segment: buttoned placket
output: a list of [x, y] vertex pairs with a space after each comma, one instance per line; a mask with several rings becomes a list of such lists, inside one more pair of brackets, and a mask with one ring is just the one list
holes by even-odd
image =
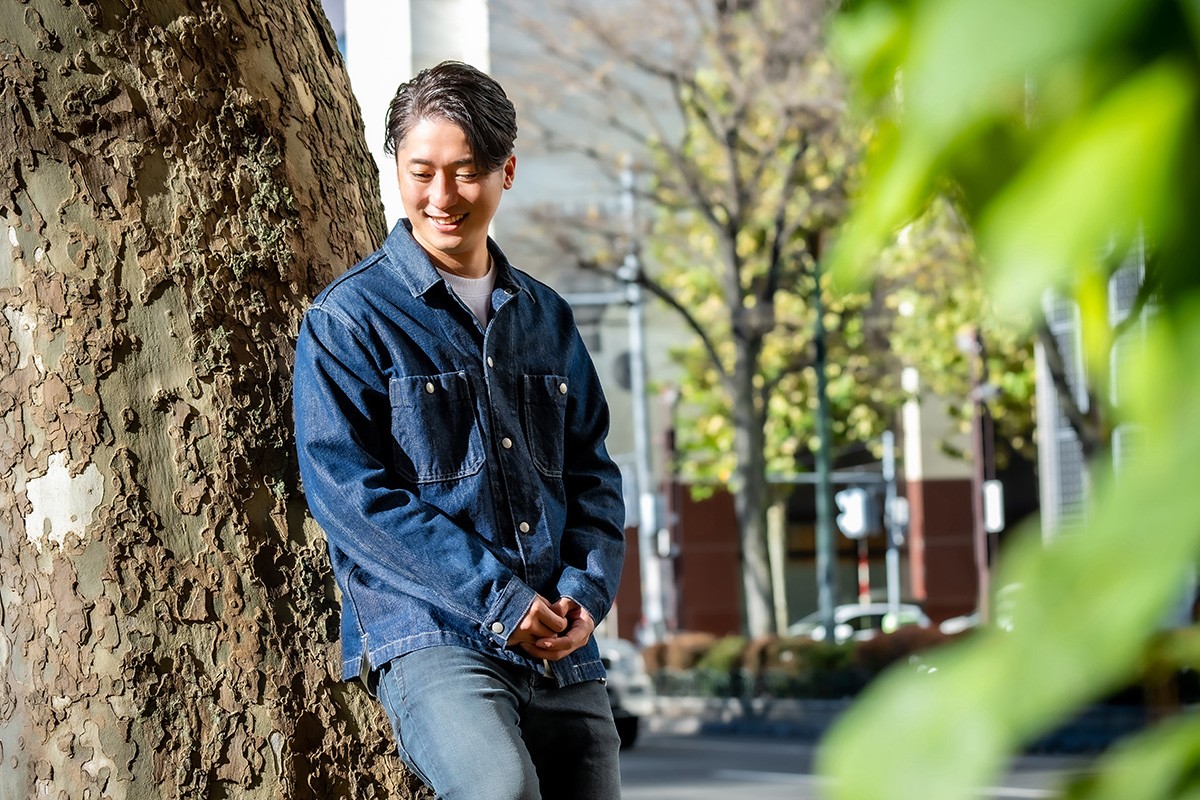
[[[491, 461], [495, 466], [486, 471], [492, 495], [503, 507], [495, 508], [497, 523], [513, 517], [513, 484], [520, 485], [520, 477], [513, 478], [502, 454], [516, 446], [515, 433], [509, 429], [519, 418], [519, 408], [513, 407], [513, 420], [509, 421], [501, 409], [520, 399], [514, 389], [505, 386], [505, 374], [494, 367], [504, 359], [497, 349], [502, 350], [505, 337], [503, 317], [512, 313], [513, 308], [504, 313], [504, 307], [514, 299], [514, 290], [497, 287], [493, 293], [493, 313], [485, 328], [447, 284], [444, 290], [458, 307], [449, 315], [454, 322], [442, 328], [478, 366], [471, 371], [482, 375], [485, 416], [477, 421], [483, 428], [484, 440], [493, 442]], [[522, 537], [512, 534], [511, 539], [516, 558], [509, 562], [515, 576], [528, 585], [535, 583], [530, 574], [530, 562]], [[485, 626], [495, 636], [494, 643], [501, 648], [511, 633], [501, 620], [485, 620]], [[464, 316], [460, 322], [459, 309]]]
[[512, 541], [523, 568], [522, 580], [535, 585], [541, 576], [536, 575], [537, 566], [530, 550], [529, 535], [536, 531], [536, 518], [523, 509], [523, 488], [529, 484], [529, 479], [522, 477], [513, 465], [519, 457], [513, 450], [518, 447], [523, 435], [520, 428], [521, 398], [517, 390], [515, 374], [507, 367], [502, 350], [510, 331], [505, 320], [518, 310], [505, 307], [519, 302], [511, 288], [499, 286], [493, 296], [493, 314], [483, 336], [483, 360], [488, 413], [497, 448], [497, 469], [492, 471], [493, 494], [504, 501], [503, 517], [510, 521], [513, 531]]

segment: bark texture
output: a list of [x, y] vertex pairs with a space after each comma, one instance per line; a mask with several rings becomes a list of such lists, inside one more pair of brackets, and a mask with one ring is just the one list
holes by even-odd
[[305, 514], [291, 443], [290, 381], [294, 335], [307, 300], [341, 269], [372, 249], [384, 231], [377, 179], [363, 136], [361, 119], [319, 0], [2, 0], [0, 12], [0, 162], [12, 168], [0, 195], [0, 518], [0, 799], [410, 797], [381, 717], [362, 691], [337, 680], [337, 605], [322, 534]]

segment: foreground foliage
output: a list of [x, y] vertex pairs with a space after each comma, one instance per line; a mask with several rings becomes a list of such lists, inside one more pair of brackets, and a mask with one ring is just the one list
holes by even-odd
[[[996, 584], [1021, 583], [1009, 632], [992, 630], [930, 655], [940, 679], [932, 682], [896, 671], [875, 684], [827, 740], [819, 766], [832, 780], [831, 797], [930, 800], [972, 797], [1002, 770], [1012, 753], [1138, 673], [1149, 654], [1163, 670], [1200, 663], [1188, 629], [1162, 638], [1158, 632], [1196, 565], [1200, 536], [1200, 499], [1191, 488], [1200, 477], [1200, 375], [1200, 275], [1193, 263], [1200, 235], [1186, 220], [1200, 193], [1196, 159], [1200, 8], [1193, 4], [1123, 0], [983, 3], [960, 0], [923, 0], [903, 5], [874, 0], [848, 5], [842, 27], [844, 49], [874, 104], [894, 107], [896, 125], [881, 137], [864, 198], [837, 253], [839, 276], [859, 276], [877, 246], [916, 213], [948, 176], [958, 188], [978, 237], [993, 300], [1010, 314], [1037, 313], [1045, 289], [1054, 288], [1079, 301], [1085, 353], [1090, 374], [1107, 377], [1114, 337], [1106, 318], [1106, 284], [1115, 265], [1144, 240], [1151, 254], [1145, 271], [1154, 309], [1136, 360], [1118, 380], [1121, 405], [1108, 411], [1138, 432], [1140, 455], [1115, 475], [1103, 467], [1103, 454], [1093, 463], [1093, 507], [1084, 533], [1044, 544], [1033, 530], [1006, 552]], [[1074, 789], [1074, 797], [1194, 798], [1200, 786], [1195, 719], [1178, 718], [1114, 751], [1097, 778]]]

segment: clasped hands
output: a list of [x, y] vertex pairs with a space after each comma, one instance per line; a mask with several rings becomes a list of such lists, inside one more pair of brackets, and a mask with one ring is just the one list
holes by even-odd
[[537, 594], [532, 604], [507, 642], [509, 647], [517, 647], [535, 658], [558, 661], [586, 644], [595, 628], [595, 621], [587, 610], [570, 598], [564, 597], [553, 603]]

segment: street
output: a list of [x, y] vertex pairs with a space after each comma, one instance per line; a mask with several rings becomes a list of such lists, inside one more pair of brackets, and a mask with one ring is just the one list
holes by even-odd
[[811, 775], [812, 745], [796, 741], [742, 737], [716, 737], [656, 734], [647, 732], [643, 734], [634, 748], [621, 752], [623, 796], [626, 800], [700, 800], [710, 798], [754, 797], [758, 800], [795, 800], [799, 798], [815, 798], [816, 778]]
[[[648, 732], [643, 734], [635, 747], [621, 753], [623, 792], [624, 800], [701, 800], [752, 797], [756, 800], [817, 800], [825, 796], [821, 791], [822, 779], [812, 774], [812, 764], [815, 747], [812, 743], [778, 738], [767, 738], [660, 734]], [[992, 800], [1046, 800], [1062, 796], [1055, 788], [1064, 777], [1086, 765], [1086, 761], [1079, 758], [1030, 756], [1019, 758], [1005, 779], [979, 795]]]

